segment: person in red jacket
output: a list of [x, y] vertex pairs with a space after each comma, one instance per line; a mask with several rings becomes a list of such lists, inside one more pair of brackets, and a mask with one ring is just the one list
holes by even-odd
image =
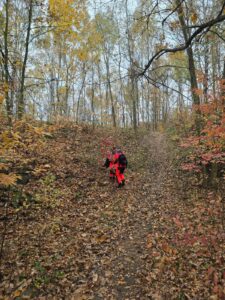
[[113, 161], [115, 170], [115, 174], [118, 184], [118, 188], [120, 188], [125, 185], [125, 181], [124, 172], [127, 167], [128, 163], [126, 157], [119, 147], [117, 147], [113, 156]]
[[109, 151], [108, 151], [106, 160], [104, 164], [104, 167], [109, 168], [109, 176], [110, 180], [115, 180], [116, 176], [116, 170], [114, 164], [114, 157], [116, 150], [116, 149], [117, 148], [113, 147], [111, 152]]

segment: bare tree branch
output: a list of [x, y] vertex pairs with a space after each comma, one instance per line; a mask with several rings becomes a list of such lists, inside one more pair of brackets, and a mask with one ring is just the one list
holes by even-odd
[[178, 5], [164, 18], [162, 22], [162, 26], [163, 26], [167, 19], [173, 14], [177, 11], [177, 10], [182, 4], [185, 0], [180, 0], [182, 1], [178, 4], [180, 5]]
[[178, 94], [182, 95], [182, 96], [190, 101], [191, 101], [190, 97], [189, 97], [185, 95], [179, 91], [173, 88], [162, 82], [160, 82], [156, 80], [152, 79], [152, 78], [145, 74], [144, 75], [144, 76], [148, 82], [154, 86], [159, 89], [161, 85], [162, 86], [163, 86]]
[[217, 32], [213, 30], [208, 31], [210, 32], [217, 35], [219, 38], [225, 42], [225, 38], [221, 37], [223, 36]]
[[[194, 32], [183, 46], [172, 48], [165, 48], [158, 51], [149, 61], [142, 72], [138, 75], [141, 76], [143, 76], [150, 67], [154, 60], [156, 60], [166, 53], [174, 53], [179, 51], [183, 51], [189, 47], [194, 39], [201, 33], [202, 33], [206, 28], [208, 32], [208, 28], [209, 29], [214, 25], [218, 23], [223, 22], [225, 19], [225, 15], [221, 15], [221, 11], [218, 16], [216, 18], [209, 21], [200, 25], [199, 25], [198, 29], [194, 31]], [[223, 8], [225, 5], [224, 3]]]
[[155, 5], [151, 11], [147, 16], [147, 29], [149, 25], [150, 16], [151, 16], [158, 5], [158, 0]]

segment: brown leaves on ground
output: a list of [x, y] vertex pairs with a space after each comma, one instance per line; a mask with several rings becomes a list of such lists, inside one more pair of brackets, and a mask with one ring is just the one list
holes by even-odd
[[[35, 164], [30, 164], [33, 168], [27, 168], [30, 177], [27, 183], [19, 186], [10, 192], [10, 202], [6, 197], [1, 203], [1, 233], [6, 225], [6, 235], [1, 267], [1, 279], [0, 288], [3, 299], [129, 299], [223, 299], [225, 278], [224, 259], [224, 233], [222, 227], [222, 199], [213, 192], [202, 192], [187, 185], [187, 191], [180, 187], [183, 183], [173, 166], [173, 152], [163, 134], [139, 134], [136, 138], [130, 130], [114, 133], [109, 130], [76, 127], [58, 128], [37, 147], [32, 147], [25, 159], [35, 159]], [[108, 180], [107, 173], [100, 165], [102, 161], [100, 145], [102, 141], [109, 137], [125, 151], [129, 162], [129, 167], [126, 173], [126, 185], [124, 189], [117, 189], [115, 184]], [[9, 201], [6, 216], [3, 207]]]

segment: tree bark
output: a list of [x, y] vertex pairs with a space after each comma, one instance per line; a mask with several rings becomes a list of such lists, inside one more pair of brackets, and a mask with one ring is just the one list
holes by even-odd
[[6, 16], [5, 22], [4, 39], [4, 66], [5, 92], [6, 107], [8, 120], [9, 124], [11, 124], [12, 118], [12, 108], [13, 110], [12, 104], [10, 100], [9, 93], [9, 86], [10, 84], [9, 79], [10, 79], [9, 72], [9, 66], [8, 47], [8, 35], [9, 17], [9, 0], [6, 0], [5, 6]]
[[94, 80], [94, 68], [93, 64], [95, 63], [92, 63], [92, 81], [91, 96], [91, 105], [92, 121], [92, 125], [94, 129], [95, 123], [95, 115], [94, 100], [95, 93]]
[[121, 47], [119, 43], [118, 48], [119, 54], [118, 69], [120, 81], [120, 94], [122, 109], [122, 123], [124, 128], [126, 127], [125, 110], [124, 91], [123, 93], [124, 88], [123, 85], [123, 81], [121, 71], [121, 64], [122, 60], [121, 55]]
[[[116, 126], [116, 115], [115, 111], [114, 102], [112, 91], [111, 83], [110, 78], [109, 61], [109, 60], [108, 56], [104, 56], [105, 63], [106, 67], [107, 76], [107, 80], [109, 91], [110, 100], [111, 106], [112, 120], [114, 129]], [[106, 47], [105, 48], [106, 50]]]
[[[200, 102], [200, 98], [196, 92], [198, 89], [197, 79], [193, 51], [191, 44], [186, 50], [188, 58], [189, 70], [190, 77], [191, 91], [193, 102], [193, 103], [196, 107], [195, 119], [195, 123], [196, 129], [198, 134], [200, 134], [201, 125], [200, 122], [200, 112], [199, 108]], [[178, 12], [178, 16], [182, 31], [185, 43], [186, 44], [187, 44], [190, 37], [190, 32], [189, 28], [188, 28], [184, 18], [184, 12], [182, 4], [180, 6], [180, 1], [176, 0], [176, 5], [179, 6], [177, 12]]]
[[206, 39], [204, 58], [204, 74], [205, 72], [204, 77], [203, 87], [204, 93], [204, 102], [207, 103], [208, 101], [208, 88], [209, 72], [209, 41], [207, 37]]
[[80, 101], [81, 97], [85, 82], [86, 77], [85, 62], [83, 65], [83, 78], [81, 87], [79, 93], [77, 103], [76, 118], [76, 122], [78, 125], [79, 121], [79, 115]]
[[223, 112], [225, 113], [225, 56], [224, 58], [223, 68], [222, 81], [222, 87], [221, 96], [221, 100], [223, 108]]
[[126, 0], [125, 4], [126, 12], [126, 24], [127, 28], [128, 44], [128, 52], [130, 64], [130, 68], [131, 86], [132, 93], [131, 95], [132, 99], [133, 121], [133, 127], [136, 132], [137, 126], [137, 103], [136, 99], [137, 95], [136, 86], [137, 88], [137, 81], [136, 83], [137, 78], [135, 72], [134, 66], [132, 46], [131, 44], [132, 40], [128, 23], [128, 7], [127, 0]]
[[29, 50], [29, 46], [31, 27], [33, 11], [33, 0], [30, 0], [29, 2], [28, 21], [28, 25], [26, 37], [25, 46], [25, 51], [23, 63], [22, 67], [21, 82], [20, 90], [19, 94], [18, 109], [18, 118], [20, 119], [23, 117], [25, 109], [24, 97], [25, 83], [25, 78], [27, 62]]

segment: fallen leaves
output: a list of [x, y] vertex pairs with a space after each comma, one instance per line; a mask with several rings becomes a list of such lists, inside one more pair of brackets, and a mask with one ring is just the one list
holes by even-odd
[[145, 246], [149, 249], [152, 248], [153, 245], [152, 236], [149, 234], [147, 238], [147, 245]]
[[17, 181], [17, 180], [21, 178], [22, 177], [18, 175], [13, 173], [7, 174], [0, 173], [0, 185], [6, 186], [6, 187], [14, 185], [16, 185]]
[[99, 244], [109, 241], [109, 237], [105, 235], [101, 235], [99, 236], [94, 239], [97, 244]]
[[183, 226], [182, 222], [180, 221], [178, 217], [174, 217], [173, 220], [176, 225], [180, 228], [184, 227]]
[[[66, 131], [66, 134], [55, 132], [35, 158], [34, 178], [23, 187], [38, 196], [29, 207], [17, 210], [10, 207], [10, 219], [4, 263], [0, 270], [4, 278], [0, 288], [7, 297], [23, 297], [28, 294], [32, 297], [53, 299], [58, 297], [78, 300], [95, 299], [162, 299], [222, 299], [225, 278], [224, 261], [224, 250], [222, 246], [224, 240], [219, 223], [221, 200], [215, 197], [215, 193], [210, 194], [205, 198], [199, 200], [198, 195], [188, 197], [186, 203], [183, 199], [182, 189], [176, 189], [177, 178], [172, 169], [165, 137], [158, 135], [142, 137], [138, 140], [130, 135], [126, 142], [126, 153], [131, 156], [132, 170], [127, 170], [127, 188], [119, 191], [107, 179], [105, 171], [98, 169], [93, 159], [93, 152], [99, 151], [96, 139], [102, 140], [101, 134], [96, 130], [95, 135], [82, 132]], [[146, 163], [139, 168], [144, 159]]]

